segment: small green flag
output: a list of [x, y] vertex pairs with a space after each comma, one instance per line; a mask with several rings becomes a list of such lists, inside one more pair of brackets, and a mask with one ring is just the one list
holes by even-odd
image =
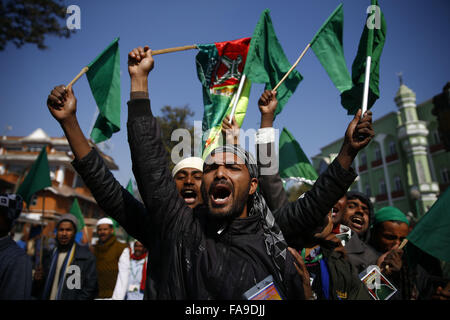
[[17, 193], [21, 195], [29, 208], [30, 202], [33, 195], [36, 192], [52, 185], [51, 182], [50, 173], [47, 155], [46, 151], [46, 147], [44, 146], [36, 160], [33, 164], [30, 170], [22, 183], [18, 189]]
[[[270, 90], [275, 87], [291, 67], [289, 62], [276, 36], [270, 16], [270, 12], [267, 8], [262, 13], [252, 36], [246, 62], [244, 69], [244, 73], [252, 83], [265, 83], [265, 89]], [[303, 78], [297, 70], [293, 70], [284, 82], [277, 88], [277, 94], [278, 106], [275, 112], [275, 116], [281, 112], [290, 97], [296, 89]]]
[[310, 43], [312, 49], [334, 84], [341, 93], [352, 88], [352, 83], [350, 75], [347, 68], [343, 51], [343, 6], [341, 3], [333, 12], [315, 35]]
[[92, 139], [96, 144], [111, 138], [112, 134], [120, 130], [120, 115], [121, 109], [120, 86], [120, 59], [118, 42], [119, 38], [116, 38], [107, 48], [88, 65], [89, 70], [86, 73], [92, 93], [98, 106], [99, 112], [98, 116], [91, 134]]
[[[371, 57], [368, 100], [367, 109], [371, 108], [380, 95], [379, 88], [379, 76], [380, 58], [384, 47], [386, 35], [386, 22], [379, 6], [377, 0], [372, 0], [372, 7], [373, 13], [369, 13], [361, 37], [356, 57], [352, 65], [352, 78], [353, 88], [342, 93], [341, 98], [341, 105], [348, 110], [348, 114], [355, 114], [362, 104], [365, 78], [365, 73], [367, 57]], [[369, 24], [370, 28], [366, 25]]]
[[300, 145], [286, 128], [283, 128], [279, 141], [279, 170], [280, 176], [285, 183], [289, 180], [293, 180], [298, 182], [302, 182], [313, 185], [317, 179], [318, 175], [300, 146]]
[[407, 237], [408, 240], [423, 251], [441, 260], [450, 262], [450, 217], [449, 213], [450, 203], [450, 187], [447, 187], [446, 191], [440, 195], [438, 199], [429, 210], [418, 222], [411, 232]]
[[134, 192], [133, 187], [132, 180], [131, 177], [127, 185], [126, 190], [131, 194], [134, 196]]
[[78, 198], [75, 198], [69, 211], [72, 214], [78, 219], [78, 231], [80, 231], [83, 227], [84, 229], [85, 224], [83, 215], [77, 199]]

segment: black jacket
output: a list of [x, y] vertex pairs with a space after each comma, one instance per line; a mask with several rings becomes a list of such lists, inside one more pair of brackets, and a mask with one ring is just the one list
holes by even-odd
[[31, 261], [24, 250], [17, 245], [8, 235], [0, 239], [0, 300], [27, 300], [31, 299], [32, 279], [32, 268]]
[[[76, 243], [74, 257], [71, 265], [79, 266], [81, 279], [79, 289], [75, 288], [71, 289], [67, 286], [69, 281], [72, 285], [74, 283], [69, 277], [74, 276], [75, 272], [66, 275], [64, 279], [64, 283], [61, 294], [60, 300], [94, 300], [98, 293], [98, 284], [95, 257], [86, 246], [82, 246]], [[44, 277], [43, 281], [33, 281], [33, 294], [36, 298], [41, 299], [49, 271], [53, 254], [44, 255], [43, 264]]]
[[[179, 194], [166, 162], [166, 152], [162, 143], [159, 126], [150, 109], [149, 99], [138, 99], [129, 101], [128, 136], [134, 173], [145, 207], [126, 191], [114, 178], [99, 155], [93, 150], [84, 158], [72, 163], [92, 192], [99, 205], [134, 237], [144, 244], [149, 250], [148, 269], [151, 277], [155, 282], [154, 298], [163, 299], [242, 299], [243, 293], [269, 275], [273, 276], [276, 284], [288, 299], [304, 298], [301, 281], [295, 269], [293, 256], [288, 252], [281, 279], [272, 260], [266, 251], [260, 217], [256, 216], [242, 219], [235, 219], [222, 233], [218, 234], [218, 226], [209, 220], [206, 207], [201, 205], [192, 210], [185, 203]], [[280, 214], [280, 223], [289, 224], [285, 229], [296, 234], [302, 234], [321, 224], [330, 207], [343, 195], [355, 178], [354, 173], [347, 172], [338, 165], [334, 165], [320, 177], [316, 187], [304, 198], [285, 207]], [[336, 191], [327, 197], [329, 189]]]

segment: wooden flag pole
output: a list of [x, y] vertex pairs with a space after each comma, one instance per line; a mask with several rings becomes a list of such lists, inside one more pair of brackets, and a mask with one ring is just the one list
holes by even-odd
[[[162, 54], [174, 52], [189, 50], [198, 48], [197, 45], [186, 45], [188, 46], [184, 46], [169, 48], [157, 50], [152, 51], [152, 56]], [[86, 73], [89, 69], [86, 65], [79, 73], [66, 87], [72, 86], [76, 81]]]
[[398, 249], [402, 249], [408, 242], [408, 239], [405, 238], [400, 245]]
[[197, 45], [186, 45], [188, 46], [184, 46], [169, 48], [156, 50], [152, 50], [152, 56], [162, 54], [174, 52], [189, 50], [198, 48]]
[[89, 69], [87, 66], [83, 68], [79, 73], [66, 87], [67, 89], [67, 87], [71, 87], [77, 80], [89, 70]]
[[364, 114], [367, 110], [368, 100], [369, 84], [370, 80], [371, 60], [371, 56], [367, 56], [366, 62], [365, 77], [364, 88], [362, 106], [362, 110], [361, 117], [362, 119]]
[[294, 69], [298, 64], [303, 57], [307, 51], [311, 46], [311, 43], [308, 43], [308, 44], [303, 51], [297, 60], [292, 66], [289, 70], [283, 77], [275, 87], [273, 89], [275, 92], [278, 88], [284, 81]]

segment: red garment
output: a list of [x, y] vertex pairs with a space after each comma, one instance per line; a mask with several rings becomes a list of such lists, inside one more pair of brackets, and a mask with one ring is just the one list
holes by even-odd
[[[140, 289], [142, 292], [145, 288], [147, 268], [147, 260], [145, 260], [144, 265], [142, 271], [142, 275], [141, 280]], [[147, 252], [139, 256], [136, 256], [130, 249], [130, 259], [137, 260], [146, 259], [147, 257]]]

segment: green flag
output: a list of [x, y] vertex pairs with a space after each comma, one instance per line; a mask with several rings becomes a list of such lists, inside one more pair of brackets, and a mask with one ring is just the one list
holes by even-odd
[[88, 65], [87, 76], [91, 90], [97, 104], [99, 110], [99, 114], [96, 121], [90, 136], [96, 144], [111, 138], [112, 134], [120, 130], [120, 113], [121, 109], [120, 88], [120, 59], [118, 42], [119, 38], [116, 38], [107, 48]]
[[450, 187], [447, 187], [446, 191], [440, 195], [438, 199], [424, 216], [419, 221], [407, 237], [408, 240], [423, 251], [441, 260], [450, 262], [450, 217], [449, 213], [450, 203]]
[[291, 180], [302, 182], [313, 185], [317, 179], [318, 175], [300, 146], [300, 145], [286, 128], [283, 128], [279, 141], [279, 173], [284, 182]]
[[341, 3], [333, 12], [315, 35], [310, 43], [313, 51], [336, 87], [341, 93], [352, 88], [352, 81], [346, 65], [343, 49], [343, 6]]
[[[263, 11], [252, 36], [245, 66], [244, 73], [252, 83], [265, 83], [265, 89], [270, 90], [275, 87], [291, 67], [291, 66], [276, 36], [270, 16], [270, 11], [267, 9]], [[303, 78], [297, 70], [293, 70], [286, 80], [281, 84], [277, 90], [277, 94], [278, 106], [275, 113], [275, 116], [281, 112], [284, 106]]]
[[132, 180], [131, 177], [127, 185], [126, 190], [131, 194], [134, 196], [134, 192], [133, 187]]
[[380, 95], [379, 88], [379, 73], [380, 59], [384, 46], [386, 34], [386, 24], [384, 16], [379, 7], [377, 0], [372, 0], [371, 10], [367, 18], [360, 41], [357, 54], [352, 65], [352, 79], [353, 87], [346, 91], [342, 92], [341, 97], [341, 105], [348, 110], [348, 114], [355, 114], [362, 104], [365, 77], [365, 73], [367, 57], [371, 57], [368, 100], [367, 109], [371, 108]]
[[21, 195], [29, 208], [31, 198], [34, 193], [47, 187], [51, 186], [50, 172], [46, 150], [46, 147], [44, 146], [36, 160], [33, 164], [30, 170], [22, 183], [18, 189], [17, 193]]
[[69, 211], [72, 214], [78, 219], [78, 231], [80, 231], [83, 227], [84, 229], [85, 224], [83, 215], [77, 199], [78, 198], [75, 198]]

